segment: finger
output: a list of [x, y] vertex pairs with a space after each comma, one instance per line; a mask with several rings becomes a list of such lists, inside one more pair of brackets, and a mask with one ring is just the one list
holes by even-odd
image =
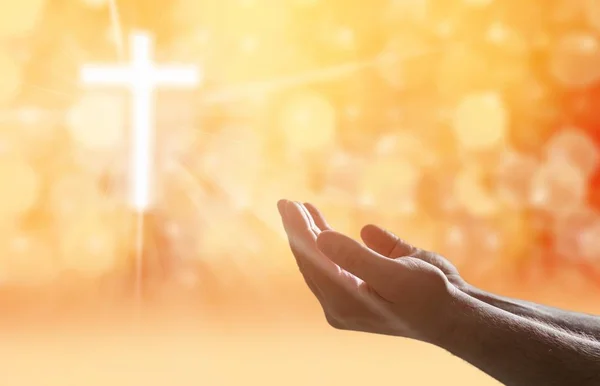
[[388, 282], [400, 280], [397, 276], [402, 267], [396, 260], [390, 259], [375, 252], [362, 245], [358, 242], [340, 233], [333, 231], [325, 231], [320, 234], [317, 240], [317, 245], [323, 254], [340, 267], [350, 273], [363, 280], [377, 291], [384, 290], [382, 291], [387, 292], [389, 286]]
[[325, 219], [324, 215], [319, 211], [317, 207], [309, 203], [305, 203], [304, 205], [314, 220], [316, 225], [321, 231], [332, 230], [334, 229], [329, 225]]
[[[305, 259], [302, 257], [301, 252], [290, 242], [290, 248], [295, 259], [297, 263], [299, 269], [307, 285], [311, 291], [317, 298], [323, 306], [323, 296], [322, 292], [314, 282], [306, 267]], [[279, 212], [281, 216], [283, 223], [287, 233], [289, 227], [285, 224], [289, 223], [286, 218], [286, 207], [289, 201], [283, 199], [278, 201], [277, 206]], [[287, 240], [289, 241], [289, 235]]]
[[303, 213], [303, 215], [308, 223], [309, 227], [316, 237], [321, 231], [321, 229], [317, 226], [315, 221], [313, 217], [305, 206], [304, 204], [297, 202], [298, 206], [299, 206]]
[[282, 220], [285, 215], [285, 209], [287, 204], [287, 200], [283, 199], [281, 199], [277, 202], [277, 207], [280, 215], [282, 218]]
[[361, 231], [361, 237], [366, 246], [376, 252], [386, 257], [393, 258], [408, 256], [415, 252], [416, 248], [401, 239], [392, 233], [378, 226], [370, 224], [365, 226]]
[[[308, 229], [303, 219], [298, 222], [298, 216], [290, 216], [288, 213], [288, 206], [293, 204], [287, 200], [279, 200], [277, 206], [281, 216], [283, 225], [287, 235], [289, 244], [294, 256], [301, 271], [303, 271], [303, 267], [305, 258], [302, 258], [303, 253], [300, 249], [299, 245], [305, 245], [304, 250], [310, 246], [311, 240], [316, 240], [316, 236]], [[302, 239], [302, 243], [298, 241]]]
[[[295, 202], [288, 201], [285, 206], [284, 226], [287, 232], [290, 245], [296, 253], [296, 257], [301, 260], [299, 264], [305, 266], [307, 270], [310, 269], [310, 274], [316, 278], [325, 275], [329, 277], [329, 280], [334, 279], [339, 275], [340, 271], [339, 267], [330, 260], [325, 257], [317, 247], [316, 242], [317, 237], [310, 228], [310, 222], [301, 205]], [[319, 287], [323, 280], [318, 280]]]

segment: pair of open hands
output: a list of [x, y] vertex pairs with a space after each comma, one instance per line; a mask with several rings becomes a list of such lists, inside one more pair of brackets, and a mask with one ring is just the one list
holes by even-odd
[[451, 311], [453, 295], [467, 285], [450, 262], [434, 253], [418, 249], [385, 230], [374, 225], [366, 225], [361, 232], [362, 244], [332, 229], [318, 209], [310, 204], [281, 200], [278, 207], [291, 249], [306, 283], [320, 302], [328, 322], [335, 328], [399, 336], [432, 342], [447, 332], [448, 325], [444, 319]]

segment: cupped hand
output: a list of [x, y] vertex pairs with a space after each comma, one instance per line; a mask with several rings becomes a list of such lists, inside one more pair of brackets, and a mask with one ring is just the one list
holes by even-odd
[[423, 259], [417, 249], [401, 241], [390, 239], [390, 234], [373, 225], [364, 228], [362, 234], [366, 246], [332, 229], [314, 206], [281, 200], [278, 206], [294, 257], [307, 284], [320, 303], [328, 321], [334, 328], [401, 336], [425, 341], [434, 342], [451, 328], [449, 318], [456, 288], [443, 270]]
[[[448, 260], [437, 253], [421, 249], [406, 242], [394, 234], [376, 225], [369, 224], [362, 228], [361, 233], [361, 237], [366, 246], [376, 252], [391, 259], [410, 257], [416, 258], [432, 265], [440, 269], [446, 276], [450, 283], [460, 290], [465, 292], [470, 285], [460, 276], [458, 269]], [[312, 205], [306, 204], [313, 216], [323, 218], [322, 214]]]

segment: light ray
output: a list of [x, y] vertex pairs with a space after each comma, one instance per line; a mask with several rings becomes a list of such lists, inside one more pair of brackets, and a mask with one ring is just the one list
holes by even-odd
[[204, 93], [201, 100], [210, 103], [221, 103], [230, 101], [239, 98], [245, 98], [257, 93], [268, 93], [282, 89], [300, 86], [310, 83], [328, 81], [347, 76], [385, 63], [389, 65], [400, 63], [404, 61], [418, 58], [425, 55], [437, 53], [444, 49], [430, 49], [414, 53], [402, 55], [397, 58], [392, 59], [381, 56], [369, 60], [349, 62], [312, 71], [305, 72], [300, 74], [280, 77], [263, 81], [258, 81], [223, 87], [222, 89]]
[[117, 0], [109, 0], [109, 5], [111, 24], [113, 35], [114, 44], [115, 44], [119, 61], [124, 61], [124, 40], [118, 7]]

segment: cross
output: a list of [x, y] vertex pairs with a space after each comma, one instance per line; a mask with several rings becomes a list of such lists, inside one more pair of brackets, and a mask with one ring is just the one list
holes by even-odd
[[132, 142], [131, 170], [132, 182], [131, 205], [140, 213], [145, 211], [150, 205], [150, 194], [152, 163], [152, 158], [154, 154], [154, 116], [153, 111], [154, 91], [159, 86], [178, 88], [192, 88], [197, 86], [201, 80], [196, 66], [166, 66], [158, 67], [151, 61], [152, 39], [148, 34], [137, 32], [130, 35], [131, 63], [125, 66], [85, 65], [81, 72], [81, 79], [84, 84], [104, 86], [126, 86], [132, 91], [133, 103], [131, 116]]

